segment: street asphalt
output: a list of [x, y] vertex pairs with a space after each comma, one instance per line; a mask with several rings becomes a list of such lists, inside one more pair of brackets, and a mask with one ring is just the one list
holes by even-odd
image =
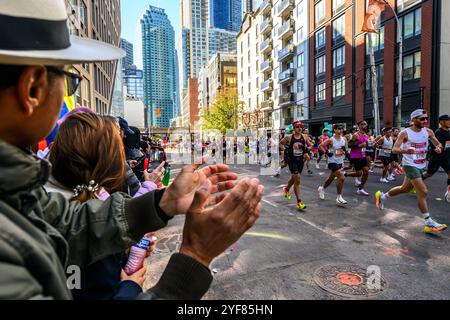
[[[296, 209], [295, 200], [288, 201], [283, 198], [282, 187], [290, 177], [285, 169], [280, 177], [261, 176], [259, 166], [232, 166], [232, 170], [238, 173], [240, 178], [255, 177], [260, 179], [266, 190], [262, 203], [263, 207], [260, 219], [237, 243], [214, 261], [211, 266], [215, 279], [205, 299], [223, 299], [227, 300], [266, 299], [350, 299], [322, 289], [315, 280], [314, 274], [318, 268], [328, 265], [352, 264], [363, 267], [377, 266], [387, 284], [379, 294], [370, 299], [450, 299], [450, 229], [438, 235], [430, 235], [422, 233], [423, 223], [418, 210], [415, 196], [408, 194], [390, 200], [384, 212], [376, 209], [374, 193], [378, 190], [386, 190], [401, 183], [404, 177], [397, 177], [397, 181], [386, 184], [379, 183], [380, 169], [371, 174], [366, 189], [371, 195], [366, 197], [356, 195], [353, 178], [348, 178], [345, 184], [343, 196], [349, 203], [346, 208], [338, 207], [335, 202], [335, 183], [327, 189], [327, 199], [322, 201], [318, 197], [317, 189], [329, 174], [323, 161], [321, 170], [313, 169], [313, 175], [303, 172], [301, 198], [309, 207], [301, 212]], [[171, 221], [167, 227], [157, 233], [158, 240], [154, 252], [147, 261], [148, 269], [146, 287], [153, 285], [159, 278], [171, 254], [177, 250], [180, 244], [184, 217], [177, 217]], [[445, 202], [446, 175], [440, 172], [427, 182], [429, 189], [428, 197], [431, 216], [439, 222], [450, 224], [450, 203]]]

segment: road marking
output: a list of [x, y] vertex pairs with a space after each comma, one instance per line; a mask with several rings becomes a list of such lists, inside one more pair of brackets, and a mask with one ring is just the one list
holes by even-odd
[[276, 208], [278, 208], [278, 205], [275, 204], [267, 200], [263, 199], [262, 200], [262, 201]]

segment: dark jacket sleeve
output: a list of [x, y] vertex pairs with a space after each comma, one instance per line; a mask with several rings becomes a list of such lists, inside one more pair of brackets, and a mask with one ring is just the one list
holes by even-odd
[[91, 200], [85, 203], [69, 202], [59, 193], [47, 193], [42, 189], [40, 204], [41, 216], [61, 233], [69, 244], [70, 254], [68, 263], [84, 267], [109, 255], [126, 249], [141, 239], [145, 233], [158, 230], [167, 225], [169, 218], [158, 206], [164, 190], [150, 192], [140, 197], [132, 199], [127, 195], [122, 193], [114, 193], [107, 201]]
[[210, 270], [202, 264], [190, 257], [179, 253], [172, 255], [166, 268], [158, 283], [152, 288], [138, 297], [139, 300], [156, 300], [160, 299], [181, 300], [196, 300], [201, 299], [208, 290], [213, 280]]
[[142, 293], [142, 289], [138, 284], [133, 281], [129, 280], [124, 281], [120, 282], [119, 286], [116, 291], [116, 293], [113, 299], [114, 300], [134, 300]]
[[129, 194], [132, 196], [134, 196], [137, 192], [141, 186], [139, 179], [136, 176], [132, 169], [127, 162], [126, 167], [126, 174], [125, 183], [128, 188]]

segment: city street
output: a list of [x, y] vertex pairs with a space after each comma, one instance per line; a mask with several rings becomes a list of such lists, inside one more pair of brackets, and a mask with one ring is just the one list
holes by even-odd
[[[309, 206], [303, 213], [296, 209], [295, 200], [287, 201], [282, 194], [282, 188], [289, 176], [285, 169], [280, 178], [259, 175], [259, 166], [240, 166], [231, 168], [241, 177], [258, 177], [266, 188], [261, 216], [254, 227], [245, 234], [238, 243], [211, 264], [215, 280], [204, 299], [346, 299], [359, 297], [333, 294], [321, 288], [317, 282], [318, 268], [325, 266], [338, 269], [343, 265], [354, 265], [365, 269], [370, 266], [378, 266], [381, 273], [383, 289], [376, 294], [361, 298], [382, 299], [449, 299], [450, 261], [449, 230], [438, 236], [427, 235], [422, 232], [422, 223], [414, 195], [405, 195], [391, 200], [384, 211], [378, 211], [374, 204], [374, 193], [379, 189], [383, 190], [400, 183], [400, 178], [388, 185], [379, 183], [380, 169], [370, 176], [366, 190], [372, 195], [368, 197], [357, 196], [352, 177], [347, 179], [343, 196], [349, 203], [347, 208], [338, 207], [335, 202], [335, 184], [328, 188], [326, 201], [318, 200], [317, 189], [328, 173], [322, 161], [322, 170], [315, 170], [313, 175], [306, 174], [306, 169], [302, 177], [302, 200]], [[171, 253], [179, 248], [184, 217], [177, 217], [170, 222], [168, 227], [157, 233], [158, 241], [153, 254], [148, 260], [148, 274], [146, 288], [157, 281]], [[450, 223], [450, 205], [443, 200], [446, 180], [444, 173], [439, 173], [428, 182], [430, 211], [433, 218], [443, 223]]]

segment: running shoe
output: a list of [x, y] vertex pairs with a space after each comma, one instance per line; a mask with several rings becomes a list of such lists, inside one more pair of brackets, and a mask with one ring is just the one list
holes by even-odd
[[301, 210], [306, 209], [307, 207], [301, 200], [297, 202], [297, 208]]
[[314, 173], [310, 170], [306, 171], [308, 172], [308, 174], [312, 175]]
[[289, 189], [288, 189], [285, 187], [283, 188], [284, 196], [287, 200], [291, 200], [291, 195]]
[[358, 189], [357, 194], [360, 195], [365, 196], [369, 196], [369, 192], [368, 194], [364, 189]]
[[316, 165], [316, 169], [320, 169], [320, 166], [317, 162]]
[[417, 193], [416, 189], [414, 188], [410, 190], [410, 194], [412, 195], [416, 195]]
[[423, 230], [426, 233], [430, 233], [439, 232], [444, 230], [448, 228], [448, 226], [444, 224], [437, 223], [437, 222], [430, 218], [428, 218], [425, 223], [427, 223], [426, 224]]
[[388, 175], [386, 179], [389, 181], [395, 181], [396, 179], [394, 175], [395, 174], [390, 174], [392, 175]]
[[361, 185], [361, 181], [357, 176], [355, 179], [355, 186], [357, 187]]
[[375, 195], [376, 201], [376, 206], [379, 210], [383, 210], [384, 208], [384, 203], [383, 196], [384, 198], [384, 193], [380, 191], [377, 191]]
[[322, 200], [325, 200], [325, 190], [323, 186], [320, 186], [318, 189], [319, 194], [319, 198]]
[[380, 183], [389, 183], [389, 179], [388, 181], [387, 178], [381, 178], [380, 181]]
[[336, 200], [337, 204], [340, 205], [346, 205], [349, 203], [344, 199], [343, 199], [342, 195], [339, 195]]
[[450, 185], [447, 189], [445, 196], [446, 201], [450, 203]]

